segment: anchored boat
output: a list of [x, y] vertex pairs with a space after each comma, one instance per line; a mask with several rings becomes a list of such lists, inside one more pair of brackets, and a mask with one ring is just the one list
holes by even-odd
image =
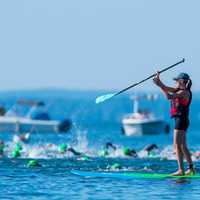
[[124, 134], [128, 136], [138, 135], [149, 134], [157, 134], [165, 132], [169, 132], [169, 127], [163, 119], [164, 118], [157, 117], [153, 112], [147, 111], [143, 111], [139, 109], [139, 101], [142, 99], [153, 100], [157, 99], [157, 95], [147, 95], [143, 96], [132, 96], [131, 98], [133, 101], [133, 113], [127, 115], [122, 119], [123, 129]]
[[[6, 112], [5, 113], [3, 108], [0, 109], [1, 110], [0, 115], [0, 132], [18, 132], [22, 133], [29, 132], [52, 133], [52, 132], [59, 133], [63, 133], [69, 131], [71, 127], [71, 121], [68, 119], [62, 121], [56, 120], [52, 120], [49, 115], [47, 111], [45, 103], [40, 101], [23, 100], [19, 100], [11, 109]], [[22, 111], [20, 114], [20, 110]], [[27, 111], [24, 110], [29, 110]]]

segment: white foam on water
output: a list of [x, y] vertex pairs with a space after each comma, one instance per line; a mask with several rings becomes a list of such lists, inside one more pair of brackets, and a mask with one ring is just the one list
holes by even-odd
[[114, 150], [109, 151], [109, 157], [115, 158], [120, 157], [125, 157], [123, 153], [122, 148], [118, 148], [117, 146], [117, 148], [114, 152]]
[[[39, 158], [43, 159], [60, 158], [65, 158], [76, 157], [72, 153], [68, 152], [64, 153], [63, 154], [59, 152], [59, 145], [50, 143], [32, 144], [27, 144], [20, 142], [22, 149], [20, 152], [21, 154], [20, 158]], [[111, 148], [107, 150], [109, 154], [105, 156], [100, 156], [99, 151], [102, 150], [94, 146], [93, 148], [88, 146], [87, 131], [79, 131], [81, 130], [77, 131], [77, 136], [76, 141], [72, 143], [68, 143], [68, 147], [73, 147], [76, 151], [81, 152], [84, 156], [84, 154], [89, 156], [90, 157], [96, 157], [117, 158], [125, 158], [134, 159], [133, 157], [124, 155], [123, 151], [123, 147], [119, 146], [115, 146], [118, 148], [115, 150], [111, 149]], [[141, 150], [137, 152], [138, 158], [142, 158], [140, 159], [146, 158], [151, 159], [156, 158], [163, 160], [176, 160], [176, 156], [174, 152], [173, 151], [173, 147], [171, 144], [170, 146], [166, 146], [162, 149], [158, 150], [154, 150], [151, 154], [148, 154], [148, 152], [144, 150]], [[5, 149], [4, 153], [5, 157], [11, 158], [16, 145], [16, 140], [13, 142], [9, 142], [5, 144]], [[199, 160], [199, 158], [200, 157], [196, 156], [200, 154], [196, 152], [198, 151], [192, 153], [192, 160], [195, 161]], [[76, 158], [80, 158], [80, 156], [79, 156]]]
[[57, 145], [53, 144], [47, 144], [43, 145], [39, 145], [29, 146], [28, 151], [28, 157], [31, 158], [58, 158], [58, 149]]
[[173, 151], [173, 146], [170, 145], [165, 147], [160, 151], [159, 157], [160, 155], [160, 158], [168, 160], [176, 160], [176, 156], [174, 152]]

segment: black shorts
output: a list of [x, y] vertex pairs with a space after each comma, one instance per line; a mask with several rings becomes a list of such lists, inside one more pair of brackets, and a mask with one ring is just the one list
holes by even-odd
[[188, 129], [190, 122], [188, 118], [177, 117], [173, 118], [175, 119], [175, 129], [180, 130], [186, 131]]

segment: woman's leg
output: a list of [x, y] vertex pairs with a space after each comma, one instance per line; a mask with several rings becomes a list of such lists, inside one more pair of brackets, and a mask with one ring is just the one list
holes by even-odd
[[176, 152], [177, 160], [178, 164], [178, 168], [179, 168], [177, 172], [176, 172], [171, 175], [183, 175], [184, 173], [183, 157], [182, 146], [183, 139], [182, 134], [183, 133], [179, 130], [175, 129], [174, 132], [174, 145]]
[[191, 157], [191, 155], [188, 149], [186, 139], [186, 132], [185, 131], [181, 132], [183, 133], [183, 141], [181, 149], [182, 147], [182, 151], [186, 160], [187, 160], [189, 166], [189, 170], [185, 173], [190, 173], [190, 172], [194, 173], [193, 164]]
[[191, 155], [187, 147], [186, 138], [186, 132], [184, 131], [182, 131], [183, 137], [183, 142], [181, 147], [182, 149], [183, 155], [184, 153], [185, 158], [190, 166], [191, 164], [192, 166], [192, 162]]

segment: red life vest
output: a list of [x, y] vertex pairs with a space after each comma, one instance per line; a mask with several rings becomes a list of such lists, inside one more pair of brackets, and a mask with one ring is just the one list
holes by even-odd
[[[171, 106], [170, 113], [172, 118], [175, 117], [179, 117], [188, 118], [189, 116], [189, 107], [191, 103], [192, 97], [192, 93], [193, 92], [189, 91], [190, 93], [190, 97], [189, 99], [185, 99], [181, 97], [176, 98], [171, 100]], [[177, 91], [177, 92], [181, 90], [180, 89], [178, 90]]]

